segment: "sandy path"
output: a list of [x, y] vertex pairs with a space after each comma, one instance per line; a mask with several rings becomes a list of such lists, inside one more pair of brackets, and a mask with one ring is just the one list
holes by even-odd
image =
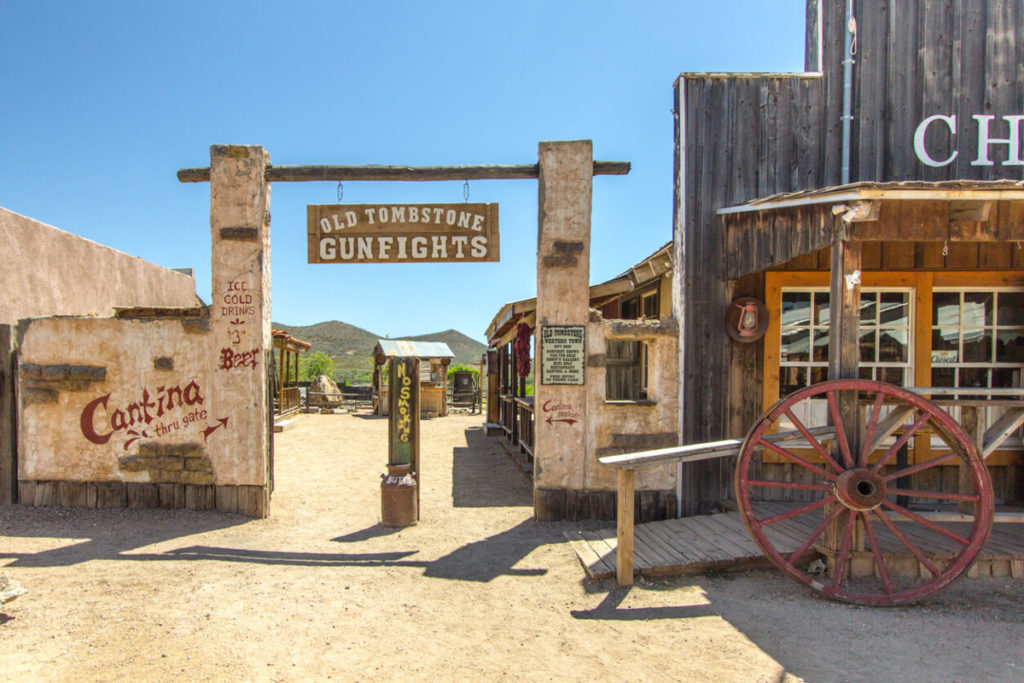
[[157, 511], [0, 508], [0, 570], [31, 591], [0, 610], [0, 672], [10, 680], [492, 680], [668, 680], [775, 681], [799, 677], [809, 680], [1024, 680], [1024, 582], [995, 579], [961, 581], [924, 605], [883, 611], [823, 602], [774, 572], [642, 582], [629, 591], [587, 580], [560, 531], [580, 525], [541, 525], [530, 521], [530, 485], [494, 441], [482, 437], [480, 416], [455, 416], [423, 422], [423, 522], [398, 532], [380, 527], [379, 477], [386, 459], [386, 420], [355, 416], [304, 415], [276, 439], [277, 485], [270, 519], [254, 521], [228, 514]]

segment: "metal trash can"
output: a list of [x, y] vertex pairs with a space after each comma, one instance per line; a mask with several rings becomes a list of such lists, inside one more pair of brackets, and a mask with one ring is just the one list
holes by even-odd
[[381, 521], [384, 526], [395, 527], [403, 527], [415, 525], [418, 517], [417, 502], [417, 483], [414, 477], [409, 473], [410, 465], [406, 464], [393, 465], [388, 464], [388, 474], [382, 474], [381, 491]]

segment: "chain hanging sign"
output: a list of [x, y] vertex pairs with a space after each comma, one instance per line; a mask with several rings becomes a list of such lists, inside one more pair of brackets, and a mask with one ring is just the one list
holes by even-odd
[[307, 205], [308, 263], [415, 263], [438, 262], [487, 262], [499, 260], [498, 203], [464, 203], [460, 204], [361, 204]]

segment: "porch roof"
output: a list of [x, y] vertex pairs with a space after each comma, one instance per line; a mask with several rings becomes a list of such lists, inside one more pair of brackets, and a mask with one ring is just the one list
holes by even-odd
[[717, 210], [724, 226], [726, 273], [730, 280], [767, 269], [828, 246], [837, 238], [849, 241], [964, 242], [1024, 242], [1024, 180], [913, 182], [865, 182], [769, 196]]

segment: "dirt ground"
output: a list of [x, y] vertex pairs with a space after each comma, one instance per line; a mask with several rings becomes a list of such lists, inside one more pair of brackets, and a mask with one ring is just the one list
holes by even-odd
[[587, 579], [561, 532], [578, 524], [539, 524], [531, 521], [530, 484], [495, 441], [483, 436], [480, 416], [457, 415], [423, 422], [422, 522], [399, 532], [380, 526], [380, 476], [386, 460], [386, 420], [354, 415], [301, 415], [276, 440], [277, 483], [270, 519], [256, 520], [221, 513], [0, 507], [0, 573], [20, 582], [30, 592], [0, 608], [0, 677], [9, 680], [280, 681], [303, 680], [437, 680], [536, 681], [540, 680], [875, 681], [1024, 681], [1024, 582], [1005, 579], [963, 580], [918, 606], [889, 609], [860, 608], [826, 602], [773, 571], [641, 581], [629, 590]]

